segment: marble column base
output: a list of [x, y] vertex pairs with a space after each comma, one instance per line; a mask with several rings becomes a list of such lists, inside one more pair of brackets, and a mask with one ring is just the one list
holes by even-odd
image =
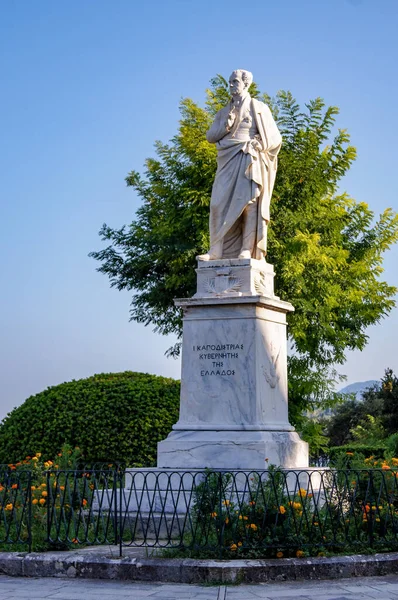
[[308, 466], [308, 445], [302, 441], [289, 423], [288, 408], [286, 315], [294, 310], [293, 306], [274, 295], [273, 281], [274, 273], [272, 264], [252, 259], [224, 259], [212, 261], [198, 261], [198, 281], [197, 294], [192, 298], [176, 299], [175, 304], [183, 309], [182, 373], [179, 419], [168, 438], [158, 444], [158, 467], [184, 470], [209, 468], [222, 469], [264, 470], [270, 464], [285, 468], [304, 468]]
[[209, 468], [219, 468], [235, 470], [265, 470], [271, 464], [286, 468], [308, 468], [308, 444], [300, 439], [299, 435], [294, 431], [224, 431], [172, 431], [167, 438], [158, 444], [158, 468], [198, 469]]

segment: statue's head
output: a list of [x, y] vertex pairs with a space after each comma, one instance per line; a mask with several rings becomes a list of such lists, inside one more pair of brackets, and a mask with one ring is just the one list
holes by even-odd
[[251, 72], [241, 69], [233, 71], [229, 79], [229, 83], [230, 91], [232, 95], [242, 94], [243, 92], [248, 90], [253, 80], [253, 76]]

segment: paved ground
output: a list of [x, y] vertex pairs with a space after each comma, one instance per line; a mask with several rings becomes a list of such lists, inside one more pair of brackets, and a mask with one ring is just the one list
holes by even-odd
[[72, 600], [196, 600], [314, 600], [355, 600], [366, 599], [389, 600], [398, 599], [398, 575], [376, 578], [343, 579], [339, 581], [296, 582], [233, 586], [205, 586], [155, 583], [151, 584], [110, 581], [44, 578], [31, 579], [0, 576], [0, 600], [25, 599]]

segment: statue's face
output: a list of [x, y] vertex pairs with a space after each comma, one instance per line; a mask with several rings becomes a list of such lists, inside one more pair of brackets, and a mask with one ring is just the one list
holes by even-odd
[[239, 73], [233, 72], [230, 77], [229, 79], [229, 83], [230, 91], [232, 96], [242, 94], [243, 92], [246, 88], [244, 81], [243, 81], [241, 76]]

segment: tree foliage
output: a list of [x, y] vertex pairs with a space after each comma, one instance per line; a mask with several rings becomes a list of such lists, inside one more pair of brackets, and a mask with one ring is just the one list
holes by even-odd
[[382, 441], [398, 432], [398, 379], [391, 369], [387, 369], [379, 384], [372, 386], [362, 393], [362, 398], [359, 402], [355, 397], [349, 399], [338, 407], [327, 423], [326, 430], [332, 446], [337, 446], [353, 442], [370, 444]]
[[[304, 406], [325, 398], [325, 383], [333, 379], [332, 365], [344, 362], [347, 349], [362, 349], [367, 342], [366, 328], [380, 321], [394, 306], [395, 288], [381, 280], [383, 254], [398, 238], [398, 219], [391, 209], [386, 209], [376, 221], [367, 203], [355, 201], [338, 186], [355, 158], [356, 152], [345, 129], [335, 129], [338, 107], [326, 106], [321, 98], [310, 101], [302, 110], [290, 92], [279, 92], [273, 100], [253, 84], [250, 92], [270, 106], [284, 139], [271, 208], [267, 260], [275, 266], [276, 294], [294, 304], [295, 312], [288, 317], [289, 333], [293, 354], [289, 361], [291, 388], [292, 407], [297, 417]], [[208, 250], [208, 221], [211, 190], [216, 168], [216, 148], [205, 140], [205, 134], [216, 112], [228, 99], [227, 81], [218, 75], [211, 83], [204, 109], [190, 99], [182, 100], [179, 130], [169, 144], [156, 142], [156, 158], [146, 159], [144, 177], [134, 170], [125, 179], [143, 201], [132, 224], [118, 229], [103, 225], [99, 235], [109, 245], [104, 249], [90, 254], [101, 263], [98, 270], [109, 277], [111, 286], [132, 291], [131, 319], [154, 326], [157, 332], [181, 334], [181, 313], [174, 305], [173, 298], [192, 296], [196, 290], [195, 256]]]
[[129, 466], [148, 467], [156, 464], [157, 442], [165, 438], [178, 418], [179, 396], [180, 386], [178, 381], [142, 373], [125, 372], [110, 374], [101, 374], [51, 387], [36, 395], [29, 398], [20, 406], [14, 409], [0, 424], [0, 464], [20, 461], [39, 452], [47, 459], [53, 459], [65, 443], [79, 447], [87, 461], [106, 460], [120, 460]]

